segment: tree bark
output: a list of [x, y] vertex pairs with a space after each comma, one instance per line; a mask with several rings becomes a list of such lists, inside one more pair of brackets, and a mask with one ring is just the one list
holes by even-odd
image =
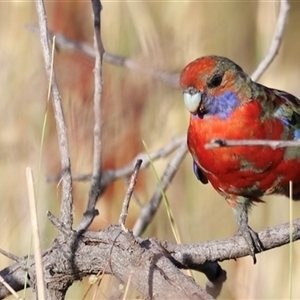
[[[132, 232], [122, 230], [118, 225], [111, 225], [105, 230], [98, 232], [87, 232], [80, 234], [73, 232], [56, 239], [52, 247], [43, 252], [43, 261], [45, 281], [48, 299], [63, 299], [68, 288], [73, 282], [86, 276], [103, 272], [114, 275], [126, 283], [130, 276], [130, 283], [145, 295], [146, 299], [214, 299], [190, 277], [177, 268], [170, 254], [154, 239], [148, 239], [144, 240], [133, 236]], [[17, 291], [23, 289], [26, 257], [0, 272], [1, 276]], [[32, 259], [28, 272], [31, 288], [35, 281], [35, 267]], [[8, 290], [0, 283], [0, 300], [9, 295]]]

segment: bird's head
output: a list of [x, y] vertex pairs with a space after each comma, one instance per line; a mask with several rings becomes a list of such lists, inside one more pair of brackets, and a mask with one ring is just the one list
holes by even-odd
[[243, 72], [242, 68], [227, 58], [216, 56], [207, 56], [198, 59], [192, 62], [185, 67], [181, 73], [180, 80], [180, 84], [183, 90], [185, 105], [190, 112], [192, 114], [201, 118], [208, 116], [214, 116], [216, 115], [223, 119], [227, 118], [236, 107], [244, 102], [248, 102], [251, 97], [251, 83], [253, 83], [248, 75]]

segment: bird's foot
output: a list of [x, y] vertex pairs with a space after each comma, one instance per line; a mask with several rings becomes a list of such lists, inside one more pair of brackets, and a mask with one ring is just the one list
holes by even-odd
[[250, 253], [253, 259], [253, 263], [255, 264], [256, 262], [256, 258], [255, 254], [260, 252], [263, 251], [263, 246], [259, 238], [257, 233], [251, 229], [252, 228], [247, 225], [243, 225], [245, 226], [240, 226], [236, 234], [237, 235], [242, 235], [248, 245]]

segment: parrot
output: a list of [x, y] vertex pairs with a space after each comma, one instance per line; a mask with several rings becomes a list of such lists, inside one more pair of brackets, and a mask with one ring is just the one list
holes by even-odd
[[221, 147], [209, 149], [205, 146], [213, 140], [270, 140], [283, 141], [298, 140], [300, 136], [300, 100], [291, 94], [283, 91], [267, 87], [252, 80], [239, 65], [225, 57], [212, 55], [198, 58], [187, 65], [180, 74], [180, 86], [182, 90], [184, 103], [190, 114], [190, 118], [187, 136], [187, 145], [193, 160], [193, 169], [196, 176], [203, 184], [210, 183], [217, 192], [225, 199], [232, 209], [238, 226], [237, 234], [242, 235], [246, 241], [254, 263], [256, 263], [256, 253], [263, 251], [263, 246], [257, 234], [248, 224], [248, 214], [252, 205], [263, 201], [262, 196], [274, 194], [289, 196], [291, 180], [293, 185], [293, 200], [300, 200], [300, 148], [295, 147], [275, 148], [268, 146], [247, 146]]

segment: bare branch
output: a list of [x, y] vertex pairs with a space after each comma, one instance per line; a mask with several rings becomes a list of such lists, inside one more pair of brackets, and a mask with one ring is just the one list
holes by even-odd
[[[278, 52], [280, 47], [290, 6], [289, 5], [288, 0], [281, 0], [279, 13], [272, 41], [268, 51], [264, 59], [260, 63], [256, 70], [252, 74], [251, 76], [254, 81], [258, 80], [266, 70], [274, 59]], [[109, 63], [126, 67], [133, 70], [148, 74], [157, 79], [162, 81], [167, 84], [173, 87], [178, 88], [179, 76], [178, 74], [173, 74], [159, 70], [156, 70], [152, 68], [147, 68], [128, 58], [108, 53], [104, 53], [104, 60]], [[57, 46], [62, 49], [70, 50], [74, 50], [82, 52], [91, 57], [95, 57], [95, 52], [93, 48], [86, 43], [76, 42], [66, 38], [63, 34], [59, 33], [52, 33], [56, 36]], [[36, 26], [27, 26], [28, 29], [32, 31], [36, 31]]]
[[100, 0], [92, 0], [93, 13], [94, 17], [94, 37], [95, 59], [95, 64], [94, 73], [95, 81], [94, 104], [94, 115], [95, 119], [94, 132], [94, 149], [93, 170], [91, 186], [89, 192], [89, 197], [87, 207], [82, 220], [77, 228], [78, 231], [85, 230], [92, 222], [95, 216], [98, 215], [98, 211], [95, 208], [96, 203], [99, 196], [100, 196], [101, 182], [102, 154], [102, 141], [101, 143], [102, 132], [101, 127], [102, 129], [102, 112], [101, 108], [102, 88], [103, 83], [102, 80], [102, 62], [103, 58], [104, 50], [101, 37], [101, 14], [102, 6]]
[[119, 223], [123, 230], [125, 229], [125, 223], [128, 213], [129, 203], [136, 184], [137, 178], [142, 162], [142, 160], [138, 159], [140, 160], [137, 160], [133, 173], [131, 177], [128, 189], [126, 193], [125, 198], [123, 202], [122, 210], [119, 219]]
[[275, 57], [278, 53], [281, 43], [284, 32], [286, 22], [290, 6], [289, 5], [288, 0], [280, 0], [280, 9], [273, 38], [269, 49], [268, 52], [265, 57], [260, 63], [256, 70], [255, 70], [251, 76], [254, 81], [257, 81], [262, 75], [269, 66]]
[[[280, 9], [274, 34], [270, 47], [265, 57], [251, 76], [254, 81], [258, 80], [266, 70], [274, 59], [278, 52], [281, 44], [289, 9], [289, 5], [288, 0], [280, 0]], [[177, 88], [179, 87], [179, 74], [175, 73], [174, 74], [167, 72], [143, 66], [131, 59], [127, 57], [120, 56], [106, 52], [103, 58], [105, 61], [111, 64], [127, 67], [129, 69], [138, 71], [142, 73], [147, 74], [163, 82], [172, 87]], [[51, 35], [56, 36], [56, 44], [58, 48], [68, 50], [79, 51], [90, 57], [95, 57], [95, 51], [93, 47], [86, 43], [74, 41], [69, 39], [59, 32], [57, 33], [51, 33]], [[35, 33], [37, 30], [36, 26], [31, 25], [26, 27]]]
[[[171, 257], [159, 244], [156, 240], [138, 240], [129, 232], [121, 230], [120, 226], [110, 226], [106, 229], [99, 232], [86, 231], [81, 235], [72, 266], [69, 262], [69, 243], [64, 242], [60, 244], [53, 245], [50, 249], [46, 250], [44, 257], [46, 269], [45, 273], [47, 288], [57, 290], [64, 294], [69, 285], [75, 280], [81, 279], [88, 274], [97, 274], [104, 272], [107, 274], [112, 274], [126, 283], [131, 273], [131, 284], [143, 293], [147, 299], [168, 299], [212, 299], [196, 282], [179, 270], [173, 262]], [[19, 278], [24, 279], [26, 270], [21, 268], [23, 261], [6, 268], [0, 272], [0, 275], [17, 291], [23, 288]], [[9, 293], [0, 283], [0, 299]], [[30, 274], [35, 265], [31, 265], [29, 270]], [[61, 297], [49, 299], [63, 299]]]
[[61, 223], [59, 219], [58, 219], [49, 211], [47, 211], [47, 216], [52, 224], [61, 232], [65, 235], [69, 235], [69, 229], [66, 228], [63, 223]]
[[163, 188], [164, 192], [168, 187], [179, 168], [179, 167], [183, 160], [187, 152], [187, 147], [186, 143], [182, 143], [180, 147], [172, 160], [168, 164], [163, 174], [159, 185], [157, 185], [153, 195], [147, 205], [142, 208], [140, 215], [135, 224], [133, 228], [133, 234], [136, 236], [140, 236], [145, 230], [152, 220], [160, 204], [162, 199], [162, 195], [161, 191]]
[[10, 259], [17, 262], [21, 260], [22, 258], [16, 255], [6, 251], [0, 248], [0, 255], [1, 253], [4, 257], [5, 256]]
[[[170, 292], [174, 299], [174, 292], [181, 294], [184, 300], [189, 295], [198, 295], [198, 299], [210, 299], [196, 283], [176, 268], [193, 269], [205, 273], [210, 281], [216, 282], [216, 278], [225, 281], [226, 275], [215, 265], [210, 263], [230, 259], [234, 259], [249, 255], [249, 248], [243, 236], [235, 236], [228, 239], [205, 242], [194, 244], [179, 245], [166, 241], [158, 241], [154, 238], [148, 239], [135, 238], [132, 233], [121, 230], [119, 226], [110, 226], [104, 230], [99, 232], [86, 231], [79, 236], [78, 247], [74, 256], [74, 265], [69, 264], [69, 243], [64, 242], [58, 245], [59, 240], [49, 249], [44, 252], [43, 258], [46, 266], [45, 279], [49, 287], [57, 289], [63, 293], [70, 283], [83, 277], [87, 274], [97, 274], [104, 270], [108, 274], [113, 274], [125, 282], [127, 281], [129, 274], [132, 274], [131, 283], [150, 298], [157, 292], [157, 299], [166, 299]], [[289, 243], [290, 237], [290, 230], [292, 230], [293, 241], [300, 240], [300, 218], [292, 222], [292, 229], [288, 223], [265, 229], [258, 233], [265, 251]], [[4, 269], [0, 273], [4, 280], [12, 286], [15, 291], [22, 289], [26, 270], [24, 268], [26, 257], [22, 260]], [[0, 284], [0, 299], [9, 294], [7, 290]], [[30, 274], [34, 267], [32, 263], [29, 270]], [[70, 230], [70, 239], [73, 239], [72, 235]], [[215, 266], [215, 271], [210, 267]], [[208, 273], [205, 269], [211, 270]]]
[[231, 140], [213, 139], [210, 143], [206, 144], [205, 147], [207, 149], [212, 149], [222, 147], [244, 146], [268, 146], [274, 149], [282, 148], [287, 147], [299, 147], [300, 145], [300, 140], [287, 141], [277, 140]]
[[[175, 260], [182, 264], [181, 267], [190, 268], [197, 270], [197, 266], [202, 266], [202, 264], [208, 261], [212, 262], [238, 258], [251, 255], [249, 253], [249, 248], [245, 240], [242, 236], [235, 235], [231, 238], [222, 240], [217, 240], [195, 244], [183, 245], [179, 245], [174, 243], [162, 242], [163, 247], [171, 253]], [[293, 221], [293, 228], [290, 228], [290, 223], [287, 223], [264, 229], [258, 233], [259, 238], [262, 243], [264, 251], [266, 251], [290, 243], [290, 231], [292, 230], [293, 241], [296, 241], [300, 239], [300, 218]]]
[[[186, 137], [185, 135], [173, 139], [167, 144], [161, 148], [152, 152], [148, 155], [146, 152], [142, 152], [137, 155], [133, 158], [131, 162], [121, 168], [113, 170], [109, 169], [109, 170], [102, 171], [101, 180], [101, 187], [100, 189], [102, 193], [108, 185], [112, 182], [118, 179], [123, 178], [130, 175], [135, 166], [135, 162], [140, 159], [144, 162], [142, 164], [140, 169], [144, 169], [149, 166], [150, 162], [149, 156], [153, 162], [154, 161], [163, 158], [167, 157], [169, 155], [181, 146], [186, 143]], [[86, 181], [91, 179], [92, 175], [90, 174], [73, 174], [71, 178], [75, 181]], [[54, 181], [58, 182], [62, 175], [56, 175], [51, 177], [49, 175], [47, 178], [48, 181]]]
[[[130, 58], [109, 53], [105, 52], [103, 56], [103, 60], [111, 64], [125, 67], [131, 70], [134, 70], [144, 74], [149, 75], [154, 78], [159, 80], [170, 86], [175, 88], [179, 88], [179, 73], [172, 73], [147, 67], [138, 63]], [[74, 41], [69, 39], [59, 32], [50, 34], [56, 37], [56, 46], [61, 49], [68, 50], [77, 51], [81, 52], [90, 57], [95, 58], [95, 51], [93, 47], [87, 43]], [[32, 25], [28, 25], [26, 28], [33, 32], [38, 32], [37, 26]]]
[[58, 89], [54, 72], [51, 69], [51, 49], [49, 43], [47, 24], [47, 20], [43, 0], [35, 0], [39, 23], [40, 31], [40, 39], [43, 53], [46, 72], [50, 86], [51, 84], [52, 101], [58, 136], [62, 173], [62, 201], [60, 211], [61, 220], [67, 228], [71, 228], [73, 223], [73, 206], [72, 189], [71, 166], [67, 133], [61, 102], [60, 94]]

